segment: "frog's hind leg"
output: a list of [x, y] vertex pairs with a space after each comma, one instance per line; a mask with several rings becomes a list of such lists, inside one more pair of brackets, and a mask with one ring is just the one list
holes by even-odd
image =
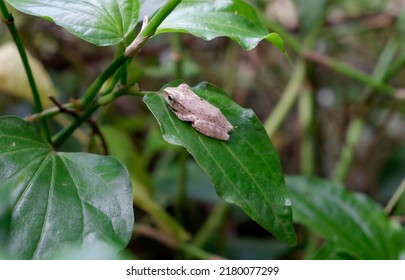
[[196, 121], [192, 123], [192, 127], [201, 133], [212, 138], [213, 138], [226, 141], [229, 140], [230, 135], [229, 137], [228, 133], [218, 127], [214, 126], [209, 122], [201, 120], [196, 120]]

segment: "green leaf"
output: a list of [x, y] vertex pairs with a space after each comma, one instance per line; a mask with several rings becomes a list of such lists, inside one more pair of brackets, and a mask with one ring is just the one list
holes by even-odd
[[101, 1], [83, 0], [55, 0], [51, 1], [29, 0], [6, 0], [16, 9], [28, 14], [41, 17], [52, 21], [61, 26], [74, 35], [84, 40], [99, 46], [104, 46], [113, 45], [122, 42], [127, 35], [134, 29], [137, 23], [139, 11], [139, 0], [105, 0]]
[[[279, 239], [291, 245], [296, 244], [296, 238], [292, 223], [292, 215], [290, 202], [286, 195], [283, 176], [278, 155], [260, 122], [252, 110], [241, 108], [235, 103], [220, 89], [208, 83], [202, 83], [192, 89], [195, 93], [220, 109], [234, 127], [229, 142], [222, 141], [210, 138], [196, 131], [189, 123], [179, 120], [170, 110], [161, 94], [147, 94], [143, 99], [160, 124], [164, 139], [170, 143], [185, 147], [193, 156], [196, 161], [209, 176], [214, 184], [218, 195], [224, 200], [239, 206], [253, 219]], [[176, 86], [180, 82], [176, 82], [166, 86]]]
[[301, 223], [326, 239], [328, 246], [334, 246], [335, 251], [334, 254], [347, 254], [358, 259], [398, 259], [405, 251], [404, 237], [405, 237], [404, 231], [399, 224], [390, 220], [383, 212], [380, 206], [364, 195], [359, 193], [352, 193], [347, 191], [341, 184], [315, 178], [297, 177], [287, 177], [287, 188], [291, 196], [295, 221]]
[[[214, 1], [208, 0], [184, 0], [176, 8], [161, 24], [158, 28], [156, 33], [175, 32], [186, 32], [206, 40], [210, 40], [221, 36], [225, 36], [230, 38], [236, 42], [243, 48], [247, 50], [253, 49], [259, 42], [267, 37], [270, 34], [258, 16], [254, 8], [243, 1], [237, 0], [233, 1], [225, 0]], [[284, 52], [284, 46], [282, 41], [275, 45]]]
[[36, 132], [29, 124], [16, 117], [0, 117], [0, 189], [12, 189], [11, 201], [12, 209], [10, 238], [7, 247], [11, 253], [18, 258], [27, 259], [31, 258], [38, 259], [48, 258], [56, 250], [74, 245], [89, 246], [96, 246], [113, 245], [123, 249], [130, 240], [134, 221], [132, 205], [132, 195], [129, 177], [124, 166], [114, 158], [83, 153], [69, 153], [55, 152]]

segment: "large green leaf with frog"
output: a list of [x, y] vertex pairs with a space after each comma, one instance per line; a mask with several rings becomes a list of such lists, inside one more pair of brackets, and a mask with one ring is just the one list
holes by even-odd
[[[221, 110], [224, 115], [233, 126], [229, 141], [223, 141], [209, 137], [195, 130], [188, 122], [184, 122], [177, 118], [169, 108], [162, 95], [158, 93], [147, 94], [144, 98], [144, 102], [152, 112], [160, 124], [164, 139], [170, 143], [185, 147], [193, 156], [199, 165], [207, 172], [214, 184], [218, 195], [224, 200], [239, 206], [253, 219], [279, 239], [291, 245], [296, 244], [296, 238], [292, 222], [292, 212], [290, 202], [286, 195], [284, 179], [278, 154], [271, 142], [262, 125], [252, 110], [242, 108], [235, 103], [220, 89], [208, 83], [202, 83], [192, 89], [197, 95], [203, 98]], [[177, 86], [181, 82], [175, 82], [166, 86]]]

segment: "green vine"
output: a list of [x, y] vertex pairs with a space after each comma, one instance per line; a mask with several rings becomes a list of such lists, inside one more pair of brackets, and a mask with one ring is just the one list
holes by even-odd
[[[43, 107], [41, 102], [40, 97], [35, 81], [28, 59], [26, 52], [22, 43], [16, 27], [14, 23], [14, 19], [12, 15], [8, 10], [3, 0], [0, 0], [0, 14], [2, 21], [6, 24], [19, 52], [22, 61], [28, 80], [31, 90], [34, 102], [34, 108], [37, 113], [43, 111]], [[41, 120], [40, 124], [42, 136], [50, 143], [51, 139], [49, 128], [46, 120]]]

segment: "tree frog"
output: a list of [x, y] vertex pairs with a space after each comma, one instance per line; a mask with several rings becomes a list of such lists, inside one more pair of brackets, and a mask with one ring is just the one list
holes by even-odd
[[233, 128], [232, 124], [227, 120], [219, 109], [197, 95], [195, 94], [187, 84], [182, 84], [177, 87], [168, 87], [163, 90], [163, 95], [171, 110], [181, 121], [189, 121], [196, 130], [205, 135], [220, 140], [228, 141], [230, 137], [229, 133]]

